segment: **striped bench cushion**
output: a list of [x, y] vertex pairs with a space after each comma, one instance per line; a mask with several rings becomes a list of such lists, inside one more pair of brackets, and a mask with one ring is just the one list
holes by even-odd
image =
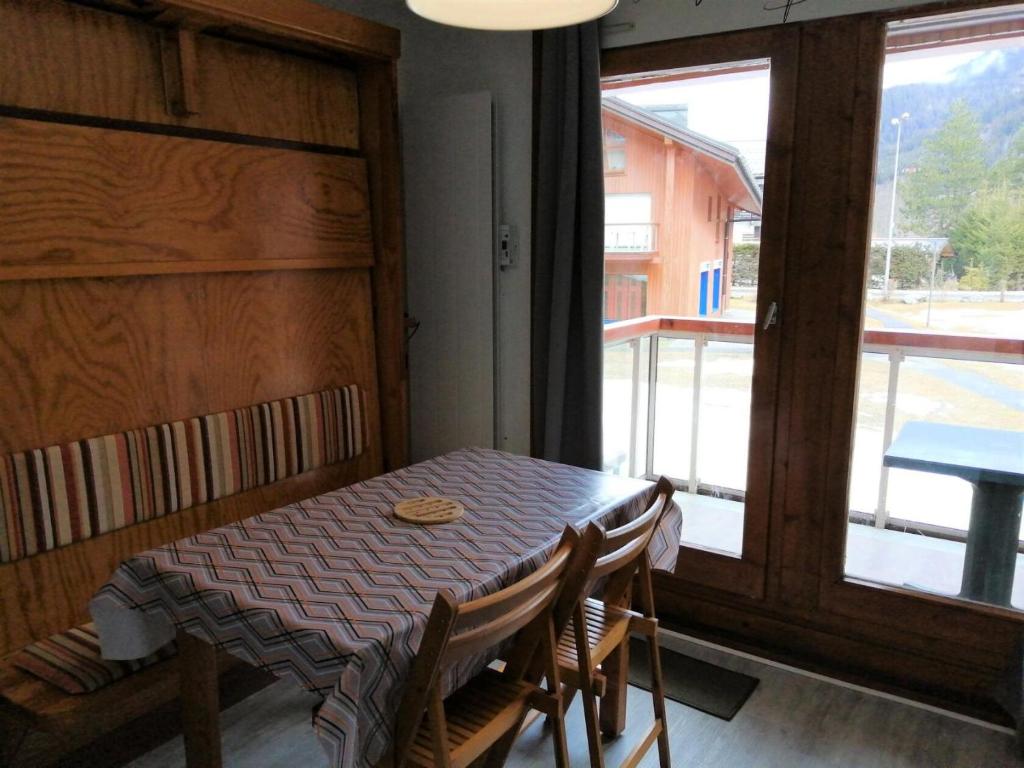
[[363, 452], [366, 444], [362, 397], [355, 385], [219, 413], [0, 457], [0, 562], [8, 562], [192, 507], [325, 465], [352, 458]]
[[176, 655], [176, 648], [173, 642], [151, 655], [139, 660], [127, 661], [108, 661], [101, 658], [98, 638], [94, 625], [89, 623], [31, 644], [12, 656], [10, 660], [11, 664], [70, 694], [85, 694], [94, 692], [148, 666]]

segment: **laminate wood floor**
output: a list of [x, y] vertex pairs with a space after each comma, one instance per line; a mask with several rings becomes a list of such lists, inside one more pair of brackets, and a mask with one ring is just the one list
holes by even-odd
[[[760, 686], [730, 723], [673, 702], [667, 703], [674, 767], [687, 768], [1003, 768], [1024, 766], [1015, 756], [1014, 740], [1008, 733], [782, 669], [689, 642], [669, 633], [663, 640], [663, 646], [761, 678]], [[281, 680], [226, 711], [222, 717], [225, 766], [233, 768], [290, 768], [326, 765], [325, 757], [310, 727], [310, 714], [316, 698]], [[650, 696], [644, 690], [629, 688], [628, 732], [604, 748], [608, 766], [618, 765], [651, 722]], [[551, 738], [539, 720], [519, 738], [508, 766], [515, 768], [539, 768], [553, 765]], [[131, 768], [179, 768], [185, 764], [180, 736], [134, 761]], [[570, 753], [573, 766], [589, 766], [582, 714], [578, 700], [569, 714]], [[656, 752], [651, 752], [641, 765], [657, 766]]]

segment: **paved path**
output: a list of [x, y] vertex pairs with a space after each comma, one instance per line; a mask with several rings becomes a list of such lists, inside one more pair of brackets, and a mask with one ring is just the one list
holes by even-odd
[[914, 326], [902, 318], [882, 311], [870, 306], [866, 308], [866, 316], [882, 323], [885, 329], [900, 330], [917, 330]]

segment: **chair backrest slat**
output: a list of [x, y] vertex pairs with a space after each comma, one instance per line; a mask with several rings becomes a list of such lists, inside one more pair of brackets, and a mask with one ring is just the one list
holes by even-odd
[[525, 626], [554, 601], [574, 547], [563, 543], [546, 563], [529, 576], [498, 592], [458, 606], [453, 628], [442, 662], [446, 666], [476, 651], [500, 644]]
[[492, 622], [513, 610], [521, 604], [533, 598], [539, 591], [552, 584], [557, 583], [565, 566], [565, 562], [571, 554], [571, 550], [557, 549], [550, 559], [537, 570], [500, 591], [459, 605], [453, 629], [453, 635]]
[[592, 585], [602, 578], [638, 563], [639, 558], [646, 552], [654, 533], [670, 503], [674, 490], [670, 482], [661, 477], [652, 494], [652, 501], [645, 512], [633, 521], [605, 533], [602, 553], [598, 558], [591, 572], [590, 583]]
[[442, 665], [446, 666], [475, 653], [497, 645], [526, 626], [551, 604], [554, 593], [559, 585], [555, 583], [543, 589], [525, 602], [503, 614], [489, 623], [474, 627], [451, 637], [442, 660]]

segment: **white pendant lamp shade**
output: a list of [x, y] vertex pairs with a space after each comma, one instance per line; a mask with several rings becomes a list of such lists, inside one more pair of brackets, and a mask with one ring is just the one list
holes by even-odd
[[408, 7], [418, 15], [437, 22], [453, 26], [485, 30], [535, 30], [573, 25], [598, 18], [610, 12], [617, 4], [618, 0], [407, 0]]

